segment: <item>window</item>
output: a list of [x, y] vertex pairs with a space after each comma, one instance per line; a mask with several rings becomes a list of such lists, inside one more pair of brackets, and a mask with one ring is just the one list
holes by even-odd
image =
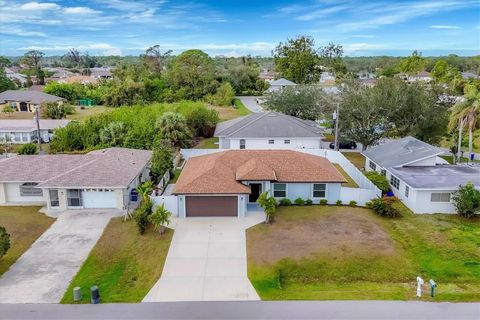
[[316, 198], [325, 198], [326, 194], [326, 184], [313, 184], [313, 197]]
[[82, 190], [74, 189], [70, 189], [68, 190], [67, 191], [67, 205], [70, 207], [81, 207], [82, 205], [82, 197], [81, 199], [82, 194]]
[[408, 199], [409, 193], [409, 186], [405, 186], [405, 197], [407, 197]]
[[22, 141], [24, 142], [28, 142], [29, 140], [29, 134], [27, 133], [22, 133]]
[[381, 169], [381, 175], [386, 176], [386, 170], [385, 169]]
[[276, 198], [285, 198], [286, 196], [286, 184], [280, 183], [277, 183], [273, 184], [273, 196]]
[[400, 185], [400, 180], [396, 177], [392, 175], [390, 180], [390, 184], [396, 189], [398, 190]]
[[370, 161], [369, 162], [369, 166], [372, 170], [376, 170], [376, 164], [374, 162]]
[[268, 144], [274, 144], [274, 140], [268, 140]]
[[37, 196], [43, 196], [43, 193], [41, 189], [35, 187], [39, 184], [38, 183], [28, 182], [23, 184], [20, 187], [20, 196], [24, 197]]
[[431, 196], [431, 202], [450, 202], [451, 193], [432, 193]]
[[285, 139], [287, 140], [284, 140], [284, 144], [290, 144], [290, 140], [289, 139]]
[[246, 147], [246, 143], [245, 139], [240, 139], [240, 149], [245, 149]]
[[53, 207], [58, 207], [59, 205], [59, 199], [58, 190], [55, 189], [51, 189], [50, 191], [49, 189], [50, 206]]

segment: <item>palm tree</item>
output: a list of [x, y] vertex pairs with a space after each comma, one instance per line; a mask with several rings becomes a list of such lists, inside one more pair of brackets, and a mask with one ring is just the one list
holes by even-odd
[[465, 88], [465, 94], [464, 99], [453, 106], [449, 124], [449, 129], [452, 130], [458, 128], [459, 132], [457, 154], [458, 161], [460, 161], [461, 150], [462, 132], [465, 125], [468, 125], [469, 135], [469, 154], [471, 159], [473, 151], [473, 132], [477, 126], [480, 119], [480, 92], [472, 85], [467, 85]]
[[165, 112], [157, 121], [156, 125], [159, 130], [162, 138], [170, 142], [174, 146], [178, 146], [185, 145], [185, 141], [191, 139], [192, 135], [191, 131], [184, 116], [178, 113], [172, 112]]
[[266, 223], [269, 223], [274, 221], [274, 219], [277, 207], [277, 203], [275, 198], [273, 197], [269, 197], [268, 192], [267, 190], [266, 192], [264, 192], [258, 197], [257, 202], [262, 208], [264, 211], [266, 215]]
[[153, 185], [152, 181], [147, 181], [142, 184], [138, 186], [137, 186], [136, 190], [141, 196], [142, 194], [142, 198], [146, 201], [153, 190]]
[[169, 225], [170, 221], [171, 212], [166, 209], [165, 210], [164, 204], [159, 205], [153, 214], [149, 215], [148, 219], [153, 225], [155, 230], [160, 232], [158, 233], [163, 234], [164, 234], [166, 225]]

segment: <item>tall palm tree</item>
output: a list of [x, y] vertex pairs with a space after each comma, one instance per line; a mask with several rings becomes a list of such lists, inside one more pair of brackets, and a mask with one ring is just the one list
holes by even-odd
[[459, 129], [458, 146], [457, 153], [458, 161], [460, 160], [461, 150], [462, 132], [465, 125], [468, 125], [469, 135], [469, 154], [471, 159], [473, 151], [473, 132], [477, 127], [480, 120], [480, 92], [475, 88], [477, 87], [467, 85], [465, 88], [465, 94], [464, 99], [453, 106], [449, 124], [449, 130]]

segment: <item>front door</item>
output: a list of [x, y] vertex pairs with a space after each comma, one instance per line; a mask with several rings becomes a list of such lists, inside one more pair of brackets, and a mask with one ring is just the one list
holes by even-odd
[[262, 192], [262, 184], [260, 183], [250, 183], [251, 192], [249, 196], [249, 203], [255, 203]]
[[26, 112], [30, 111], [28, 109], [28, 104], [24, 102], [20, 102], [20, 111], [22, 112]]

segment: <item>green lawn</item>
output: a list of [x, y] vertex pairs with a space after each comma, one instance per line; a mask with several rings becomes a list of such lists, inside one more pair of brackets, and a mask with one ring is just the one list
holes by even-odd
[[101, 113], [108, 111], [112, 109], [105, 106], [99, 105], [88, 108], [82, 109], [78, 106], [75, 107], [76, 113], [67, 116], [67, 119], [74, 120], [82, 121], [91, 116], [100, 114]]
[[339, 164], [333, 164], [336, 168], [345, 178], [348, 182], [346, 183], [342, 183], [342, 186], [345, 187], [355, 188], [359, 188], [358, 184], [351, 178]]
[[41, 207], [33, 207], [23, 206], [19, 207], [5, 206], [0, 206], [0, 226], [5, 227], [10, 236], [10, 248], [5, 256], [0, 259], [0, 275], [7, 271], [10, 266], [30, 247], [37, 238], [44, 233], [55, 220], [38, 211]]
[[[335, 206], [280, 207], [277, 221], [271, 225], [261, 224], [249, 229], [247, 235], [248, 271], [250, 280], [263, 300], [326, 300], [330, 299], [415, 300], [415, 278], [420, 275], [427, 281], [432, 278], [439, 284], [435, 301], [480, 301], [480, 219], [467, 220], [455, 215], [415, 215], [408, 213], [397, 219], [386, 219], [376, 216], [370, 209]], [[423, 300], [433, 300], [426, 294], [428, 289], [425, 285]]]
[[79, 285], [82, 289], [82, 303], [90, 303], [90, 286], [98, 285], [102, 302], [140, 302], [160, 277], [173, 233], [170, 228], [162, 237], [150, 227], [144, 235], [139, 235], [134, 220], [123, 222], [123, 218], [114, 218], [110, 222], [99, 240], [66, 291], [61, 303], [73, 303], [72, 289]]
[[220, 121], [224, 121], [229, 120], [250, 114], [251, 113], [243, 104], [239, 99], [234, 99], [235, 108], [231, 106], [220, 106], [208, 105], [209, 108], [214, 110], [218, 112], [220, 120]]
[[216, 137], [213, 137], [209, 138], [204, 138], [200, 140], [198, 144], [193, 148], [197, 149], [218, 149], [218, 143], [219, 139]]
[[354, 165], [360, 170], [363, 170], [364, 168], [365, 162], [365, 158], [361, 153], [357, 152], [342, 152], [343, 155]]
[[251, 112], [242, 102], [240, 99], [236, 98], [234, 100], [234, 104], [236, 108], [237, 114], [240, 116], [244, 116], [250, 114]]

